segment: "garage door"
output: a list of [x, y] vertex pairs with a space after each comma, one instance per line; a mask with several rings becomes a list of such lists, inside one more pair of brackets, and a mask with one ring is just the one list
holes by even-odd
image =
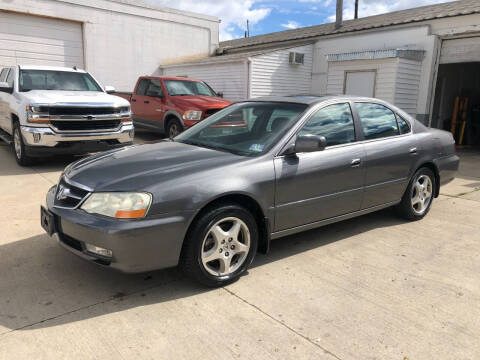
[[444, 64], [466, 62], [476, 62], [480, 61], [480, 37], [468, 37], [470, 38], [453, 39], [449, 40], [443, 40], [442, 45], [440, 60], [440, 64]]
[[0, 67], [16, 65], [27, 65], [76, 66], [83, 68], [83, 51], [82, 28], [80, 23], [20, 14], [4, 12], [0, 12]]

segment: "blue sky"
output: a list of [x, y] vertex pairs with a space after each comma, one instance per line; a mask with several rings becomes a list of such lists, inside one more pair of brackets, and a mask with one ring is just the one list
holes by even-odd
[[[220, 40], [227, 40], [244, 36], [247, 18], [250, 22], [250, 32], [251, 36], [301, 27], [315, 25], [333, 21], [335, 12], [336, 0], [214, 0], [148, 0], [159, 5], [216, 16], [221, 19], [220, 30]], [[403, 9], [446, 2], [452, 0], [359, 0], [359, 17], [379, 14]], [[353, 18], [354, 0], [344, 0], [344, 17], [348, 19]]]

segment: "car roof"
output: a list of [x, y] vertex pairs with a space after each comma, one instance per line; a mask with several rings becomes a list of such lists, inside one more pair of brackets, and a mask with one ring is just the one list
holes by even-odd
[[53, 66], [33, 65], [19, 65], [20, 70], [21, 69], [30, 70], [46, 70], [57, 71], [76, 72], [80, 72], [85, 73], [86, 71], [82, 69], [78, 68], [70, 67], [61, 67]]
[[304, 94], [299, 95], [283, 96], [269, 96], [250, 99], [247, 101], [256, 102], [279, 102], [294, 103], [310, 105], [327, 101], [337, 100], [354, 101], [368, 101], [381, 102], [381, 100], [372, 98], [354, 96], [344, 95], [327, 95], [323, 96]]
[[164, 76], [142, 76], [142, 78], [151, 79], [171, 80], [181, 80], [186, 81], [203, 82], [202, 80], [193, 78], [186, 77]]

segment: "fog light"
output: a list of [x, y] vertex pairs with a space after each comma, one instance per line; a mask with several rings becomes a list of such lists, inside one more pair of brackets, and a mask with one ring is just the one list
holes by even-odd
[[133, 129], [129, 131], [129, 135], [131, 139], [132, 138], [133, 140], [135, 133], [134, 129]]
[[86, 250], [91, 253], [102, 256], [107, 257], [112, 257], [113, 253], [111, 250], [106, 249], [99, 247], [86, 243]]
[[39, 133], [34, 133], [33, 136], [34, 142], [37, 143], [39, 142], [41, 138], [41, 134]]

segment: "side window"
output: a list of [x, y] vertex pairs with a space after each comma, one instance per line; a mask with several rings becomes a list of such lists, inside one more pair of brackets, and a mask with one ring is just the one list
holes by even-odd
[[7, 75], [9, 69], [7, 68], [3, 68], [0, 74], [0, 82], [5, 82]]
[[395, 115], [392, 111], [383, 105], [371, 103], [356, 103], [355, 105], [359, 115], [363, 130], [364, 136], [366, 140], [395, 136], [400, 134]]
[[321, 109], [311, 117], [300, 131], [298, 135], [306, 135], [311, 134], [325, 137], [327, 141], [327, 146], [331, 146], [336, 145], [354, 142], [355, 138], [354, 122], [350, 107], [347, 103], [328, 105]]
[[160, 81], [153, 79], [154, 80], [150, 80], [148, 88], [146, 92], [146, 96], [155, 97], [162, 97], [163, 95], [163, 90]]
[[12, 70], [8, 73], [7, 79], [6, 77], [6, 82], [8, 83], [10, 87], [13, 87], [14, 85], [14, 76], [15, 72], [16, 71]]
[[410, 132], [410, 126], [408, 122], [403, 118], [397, 114], [397, 121], [400, 131], [401, 134], [405, 134], [409, 132]]
[[150, 80], [146, 79], [142, 79], [144, 80], [141, 80], [137, 88], [137, 90], [136, 94], [139, 95], [145, 96]]

